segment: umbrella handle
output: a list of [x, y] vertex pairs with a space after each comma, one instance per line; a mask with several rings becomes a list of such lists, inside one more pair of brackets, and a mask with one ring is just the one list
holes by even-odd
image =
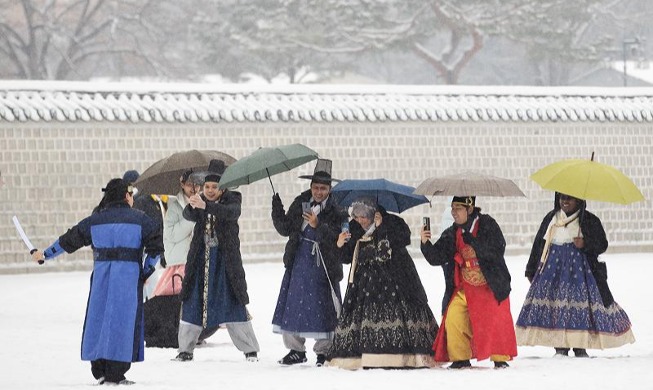
[[266, 168], [266, 172], [272, 188], [273, 194], [274, 195], [276, 193], [272, 182], [271, 179], [268, 168]]

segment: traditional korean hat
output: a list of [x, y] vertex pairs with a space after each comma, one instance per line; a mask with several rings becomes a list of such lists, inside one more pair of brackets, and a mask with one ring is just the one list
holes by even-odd
[[340, 180], [332, 178], [331, 174], [332, 168], [332, 161], [327, 159], [318, 159], [315, 167], [313, 175], [305, 175], [299, 176], [299, 178], [306, 179], [310, 179], [311, 183], [315, 183], [331, 185], [333, 181], [334, 182], [339, 182]]

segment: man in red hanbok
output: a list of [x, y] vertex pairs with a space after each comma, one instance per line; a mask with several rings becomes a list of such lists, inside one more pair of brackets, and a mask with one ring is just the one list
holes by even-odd
[[474, 358], [480, 361], [488, 358], [494, 362], [495, 368], [508, 368], [507, 362], [518, 354], [509, 298], [511, 278], [504, 259], [505, 240], [499, 226], [493, 218], [480, 212], [480, 208], [475, 207], [475, 196], [455, 196], [451, 205], [454, 224], [445, 230], [435, 243], [430, 242], [431, 232], [422, 228], [421, 235], [421, 250], [427, 261], [432, 265], [442, 266], [445, 274], [446, 288], [443, 304], [443, 318], [441, 326], [434, 342], [435, 360], [439, 362], [453, 362], [448, 368], [457, 369], [471, 367], [470, 359]]

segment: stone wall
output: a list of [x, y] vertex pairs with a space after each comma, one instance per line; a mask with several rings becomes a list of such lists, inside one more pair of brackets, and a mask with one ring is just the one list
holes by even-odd
[[[597, 161], [618, 167], [635, 182], [649, 200], [625, 206], [589, 201], [588, 209], [602, 218], [612, 251], [650, 251], [653, 247], [653, 132], [649, 123], [617, 122], [383, 122], [280, 122], [196, 123], [192, 124], [105, 122], [76, 123], [51, 121], [47, 122], [0, 123], [0, 169], [6, 185], [0, 190], [0, 272], [37, 272], [47, 270], [87, 269], [90, 265], [90, 251], [82, 250], [41, 267], [33, 265], [11, 222], [11, 216], [18, 215], [36, 247], [44, 248], [79, 220], [88, 215], [101, 198], [100, 188], [112, 177], [119, 177], [127, 168], [143, 171], [154, 162], [173, 152], [190, 149], [217, 149], [240, 159], [260, 147], [299, 142], [313, 148], [323, 157], [334, 160], [334, 178], [384, 178], [415, 186], [427, 177], [471, 170], [513, 179], [528, 198], [479, 198], [476, 203], [500, 223], [507, 241], [509, 254], [528, 254], [532, 240], [544, 214], [553, 207], [553, 195], [530, 180], [529, 175], [549, 163], [565, 158], [589, 158], [594, 150]], [[266, 180], [239, 188], [243, 195], [243, 213], [240, 221], [242, 250], [245, 261], [280, 261], [285, 240], [275, 232], [270, 219], [272, 188]], [[443, 210], [448, 207], [449, 198], [434, 197], [431, 206], [421, 205], [402, 214], [413, 231], [412, 253], [419, 258], [418, 232], [421, 216], [431, 215], [433, 230], [438, 231]], [[286, 206], [310, 183], [296, 176], [312, 173], [314, 163], [309, 163], [297, 169], [271, 178]]]

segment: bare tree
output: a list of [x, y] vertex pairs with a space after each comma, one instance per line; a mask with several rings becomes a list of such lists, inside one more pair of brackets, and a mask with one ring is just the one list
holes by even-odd
[[156, 24], [148, 20], [146, 10], [150, 10], [154, 1], [120, 0], [0, 0], [0, 51], [7, 62], [0, 76], [27, 79], [77, 79], [84, 78], [110, 63], [127, 63], [131, 70], [148, 68], [150, 73], [163, 74], [167, 71], [162, 65], [156, 42], [161, 40], [162, 35]]

